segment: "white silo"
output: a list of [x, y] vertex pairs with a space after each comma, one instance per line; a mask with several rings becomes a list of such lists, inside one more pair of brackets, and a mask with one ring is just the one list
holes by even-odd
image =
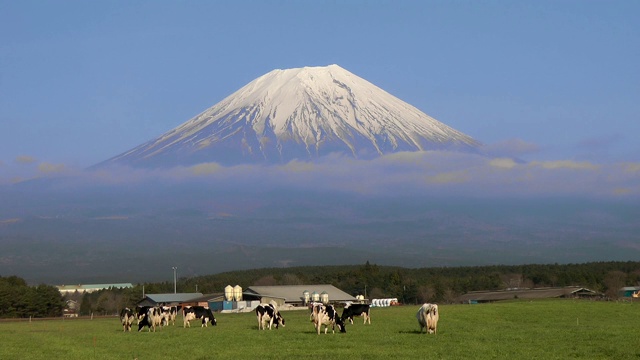
[[240, 285], [236, 285], [233, 289], [233, 294], [235, 301], [242, 301], [242, 288]]
[[224, 290], [224, 294], [226, 302], [227, 301], [233, 301], [234, 289], [231, 285], [227, 285]]
[[322, 303], [327, 304], [329, 303], [329, 294], [325, 291], [323, 291], [320, 295], [320, 299]]

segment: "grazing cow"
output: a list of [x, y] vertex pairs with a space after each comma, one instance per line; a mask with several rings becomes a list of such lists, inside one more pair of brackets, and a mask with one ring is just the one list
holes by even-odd
[[271, 304], [264, 304], [260, 303], [255, 309], [258, 322], [258, 327], [263, 330], [266, 328], [264, 324], [268, 322], [268, 328], [271, 330], [273, 324], [275, 324], [275, 328], [278, 329], [279, 325], [285, 326], [285, 320], [277, 309], [275, 305]]
[[143, 314], [140, 320], [140, 311], [138, 312], [139, 318], [138, 327], [138, 331], [141, 331], [147, 325], [149, 331], [153, 330], [155, 332], [157, 327], [161, 326], [163, 317], [161, 309], [158, 307], [146, 307], [147, 309], [146, 313]]
[[364, 324], [368, 323], [370, 324], [370, 304], [359, 304], [347, 303], [343, 311], [341, 319], [344, 323], [347, 318], [353, 325], [353, 316], [362, 316], [364, 319]]
[[211, 310], [202, 306], [189, 306], [184, 308], [183, 309], [183, 327], [190, 326], [190, 321], [196, 319], [201, 319], [202, 323], [201, 327], [208, 327], [208, 323], [211, 322], [212, 326], [216, 326], [217, 322]]
[[129, 308], [125, 308], [121, 310], [120, 316], [121, 322], [123, 326], [123, 331], [131, 331], [132, 325], [135, 318], [134, 312], [130, 309]]
[[425, 328], [427, 333], [431, 333], [435, 334], [437, 329], [437, 325], [439, 318], [439, 312], [437, 304], [433, 304], [425, 303], [419, 309], [416, 315], [420, 326], [420, 333], [422, 333], [422, 329]]
[[161, 307], [162, 317], [162, 321], [163, 325], [169, 325], [169, 322], [172, 322], [173, 325], [175, 325], [175, 321], [177, 314], [177, 307], [175, 306], [163, 306]]
[[338, 326], [339, 332], [345, 333], [346, 331], [344, 323], [338, 315], [333, 305], [328, 305], [314, 304], [312, 309], [311, 320], [313, 322], [319, 336], [322, 325], [325, 325], [325, 335], [330, 325], [332, 328], [332, 333], [335, 333], [335, 326]]

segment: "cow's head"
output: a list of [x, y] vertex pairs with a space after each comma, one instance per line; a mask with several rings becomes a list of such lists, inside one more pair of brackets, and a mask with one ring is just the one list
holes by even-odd
[[341, 318], [337, 317], [336, 317], [336, 321], [335, 321], [338, 328], [342, 333], [346, 333], [346, 329], [344, 321]]
[[277, 312], [276, 315], [276, 327], [277, 329], [280, 324], [283, 327], [285, 327], [285, 320], [280, 313], [281, 312]]

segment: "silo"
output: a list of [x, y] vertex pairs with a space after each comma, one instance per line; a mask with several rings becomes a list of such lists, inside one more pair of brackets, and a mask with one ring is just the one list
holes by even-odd
[[303, 293], [303, 300], [305, 305], [309, 303], [310, 301], [310, 294], [308, 290], [304, 290]]
[[227, 285], [224, 290], [224, 294], [226, 302], [227, 301], [233, 301], [234, 289], [231, 285]]
[[327, 304], [329, 303], [329, 294], [325, 291], [323, 291], [320, 295], [320, 299], [322, 303]]
[[320, 294], [319, 294], [315, 291], [311, 294], [311, 298], [313, 302], [319, 302], [320, 300]]
[[242, 288], [240, 285], [236, 285], [233, 289], [233, 294], [235, 301], [242, 301]]

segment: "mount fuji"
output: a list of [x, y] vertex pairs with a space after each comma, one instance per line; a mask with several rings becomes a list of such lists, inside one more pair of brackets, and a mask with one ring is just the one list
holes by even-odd
[[98, 165], [116, 164], [138, 167], [158, 167], [185, 166], [207, 162], [215, 162], [226, 165], [249, 163], [284, 163], [296, 159], [304, 161], [317, 159], [335, 152], [358, 158], [365, 159], [400, 151], [421, 151], [438, 149], [476, 151], [480, 143], [472, 138], [438, 121], [369, 82], [336, 65], [323, 67], [307, 67], [272, 71], [254, 80], [215, 105], [181, 125], [152, 140], [112, 158]]

